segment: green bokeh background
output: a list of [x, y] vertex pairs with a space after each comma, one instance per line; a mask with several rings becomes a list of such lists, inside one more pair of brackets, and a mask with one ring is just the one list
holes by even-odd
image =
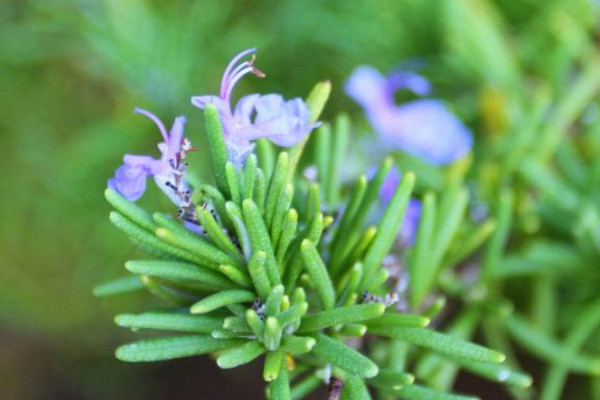
[[[516, 67], [534, 80], [546, 82], [559, 97], [567, 87], [570, 68], [597, 39], [598, 6], [587, 0], [458, 1], [467, 12], [445, 0], [377, 0], [373, 1], [271, 0], [256, 1], [210, 0], [147, 1], [143, 0], [0, 0], [0, 129], [2, 140], [0, 163], [0, 372], [0, 399], [76, 399], [167, 398], [203, 398], [200, 393], [214, 393], [213, 385], [225, 390], [217, 398], [228, 398], [236, 390], [254, 394], [247, 398], [259, 398], [258, 375], [251, 367], [235, 373], [224, 373], [200, 359], [140, 366], [123, 364], [113, 359], [113, 348], [133, 336], [111, 324], [116, 312], [141, 310], [150, 302], [149, 296], [127, 296], [111, 299], [95, 299], [90, 292], [94, 285], [123, 274], [123, 262], [137, 253], [107, 219], [109, 209], [101, 192], [125, 152], [142, 154], [155, 151], [158, 135], [152, 123], [131, 113], [135, 105], [153, 111], [168, 124], [179, 113], [188, 116], [187, 136], [202, 149], [201, 112], [190, 105], [191, 95], [216, 93], [225, 64], [238, 50], [258, 46], [258, 65], [267, 75], [267, 80], [245, 79], [235, 93], [278, 92], [288, 97], [304, 96], [317, 80], [330, 79], [335, 90], [323, 117], [327, 119], [343, 108], [355, 112], [359, 110], [343, 93], [343, 83], [356, 65], [367, 63], [386, 71], [398, 64], [419, 66], [436, 85], [436, 96], [451, 100], [454, 109], [473, 127], [477, 144], [494, 129], [482, 122], [482, 94], [492, 88], [510, 100], [514, 84], [510, 72]], [[207, 178], [205, 153], [197, 152], [191, 158], [194, 176]], [[141, 202], [151, 207], [169, 207], [153, 186]], [[520, 66], [513, 65], [508, 55], [518, 54]], [[494, 42], [498, 34], [505, 42]]]

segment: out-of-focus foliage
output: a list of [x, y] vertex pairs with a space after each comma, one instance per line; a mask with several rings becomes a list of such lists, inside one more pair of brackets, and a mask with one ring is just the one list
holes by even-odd
[[[398, 65], [419, 69], [435, 83], [436, 90], [474, 130], [476, 147], [469, 175], [477, 196], [490, 206], [493, 216], [504, 206], [497, 199], [512, 197], [510, 240], [496, 239], [502, 262], [490, 291], [513, 300], [519, 314], [550, 336], [569, 347], [580, 348], [586, 321], [595, 318], [593, 299], [598, 297], [599, 272], [594, 264], [598, 257], [598, 114], [596, 96], [600, 82], [597, 47], [600, 6], [594, 0], [510, 0], [292, 1], [229, 1], [7, 0], [0, 2], [0, 124], [2, 135], [0, 218], [0, 322], [11, 343], [32, 342], [68, 388], [84, 398], [124, 397], [132, 370], [109, 360], [118, 334], [110, 322], [111, 316], [123, 308], [136, 309], [150, 300], [133, 296], [99, 303], [89, 295], [95, 283], [118, 275], [123, 261], [138, 255], [117, 236], [105, 217], [108, 208], [100, 194], [124, 152], [151, 150], [153, 131], [130, 115], [135, 105], [160, 111], [165, 120], [188, 109], [190, 138], [202, 148], [199, 112], [188, 105], [189, 96], [218, 86], [222, 62], [244, 47], [259, 46], [261, 66], [270, 79], [245, 85], [262, 92], [278, 91], [288, 96], [303, 96], [316, 80], [328, 78], [335, 87], [325, 117], [344, 109], [357, 110], [341, 91], [342, 83], [357, 64], [369, 63], [384, 71]], [[0, 352], [0, 368], [11, 373], [6, 379], [12, 398], [40, 395], [26, 364], [19, 359], [21, 352]], [[561, 360], [530, 353], [537, 360], [532, 368], [546, 399], [558, 398], [567, 368]], [[418, 169], [420, 190], [434, 188], [445, 178], [437, 170]], [[594, 383], [593, 390], [575, 380], [569, 387], [574, 398], [600, 394], [600, 384]], [[197, 152], [194, 173], [206, 178], [207, 157]], [[153, 189], [142, 203], [153, 207], [168, 202]], [[152, 398], [152, 381], [145, 388], [128, 388]], [[520, 319], [508, 324], [509, 331], [524, 332]], [[494, 338], [494, 321], [485, 322], [482, 329]], [[585, 349], [598, 353], [600, 343], [588, 340]], [[97, 376], [120, 371], [114, 383]], [[498, 196], [498, 188], [510, 186], [514, 195]], [[544, 378], [545, 365], [551, 365], [548, 377]], [[509, 253], [501, 251], [507, 240]]]

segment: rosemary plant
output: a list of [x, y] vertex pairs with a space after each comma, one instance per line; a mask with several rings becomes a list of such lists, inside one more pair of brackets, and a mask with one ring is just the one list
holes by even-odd
[[[235, 368], [261, 357], [267, 398], [282, 400], [303, 398], [322, 385], [327, 386], [327, 399], [473, 399], [469, 396], [449, 392], [460, 368], [520, 390], [531, 385], [531, 378], [514, 367], [514, 358], [507, 361], [504, 353], [470, 342], [477, 324], [483, 320], [493, 334], [493, 322], [512, 313], [510, 304], [488, 293], [496, 276], [497, 253], [505, 241], [510, 222], [512, 192], [504, 193], [492, 217], [477, 221], [466, 216], [471, 202], [464, 180], [465, 162], [452, 167], [443, 190], [414, 191], [417, 174], [405, 171], [383, 209], [378, 198], [395, 160], [386, 157], [372, 175], [360, 175], [351, 183], [341, 183], [351, 127], [349, 117], [340, 114], [332, 124], [324, 123], [312, 134], [332, 88], [329, 82], [318, 83], [305, 100], [284, 101], [275, 97], [253, 95], [242, 98], [233, 112], [229, 105], [232, 88], [245, 73], [263, 74], [255, 68], [253, 60], [235, 64], [252, 49], [237, 56], [226, 71], [219, 96], [196, 96], [191, 102], [204, 110], [208, 148], [214, 181], [191, 187], [185, 179], [185, 153], [195, 150], [183, 134], [184, 118], [178, 118], [169, 133], [151, 113], [139, 110], [157, 123], [165, 141], [159, 145], [163, 157], [157, 161], [148, 156], [127, 156], [104, 194], [111, 205], [110, 221], [151, 257], [127, 262], [124, 267], [134, 275], [96, 287], [96, 295], [109, 295], [144, 288], [165, 301], [165, 310], [115, 316], [116, 324], [133, 330], [148, 329], [172, 332], [163, 337], [144, 339], [117, 348], [116, 357], [127, 362], [149, 362], [212, 354], [221, 369]], [[133, 202], [144, 192], [146, 177], [151, 176], [179, 209], [177, 216], [161, 212], [150, 213]], [[398, 234], [412, 197], [421, 197], [422, 207], [418, 231], [411, 246], [399, 245]], [[574, 367], [584, 370], [599, 368], [595, 359], [579, 357]], [[481, 272], [474, 275], [464, 262], [475, 257], [484, 261]], [[445, 313], [447, 298], [452, 300], [462, 312], [449, 318]], [[523, 320], [511, 315], [507, 329], [522, 332]], [[274, 114], [273, 107], [284, 116], [275, 127], [261, 115]], [[300, 166], [315, 166], [316, 174], [309, 174]], [[502, 348], [503, 340], [490, 340], [494, 347]], [[485, 251], [473, 256], [485, 244]], [[276, 149], [272, 143], [289, 149]]]

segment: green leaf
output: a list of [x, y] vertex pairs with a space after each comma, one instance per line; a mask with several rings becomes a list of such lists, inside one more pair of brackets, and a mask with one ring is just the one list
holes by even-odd
[[247, 342], [232, 348], [222, 353], [217, 359], [217, 364], [220, 368], [225, 369], [234, 368], [241, 365], [249, 363], [264, 353], [265, 349], [258, 341], [248, 341]]
[[252, 252], [250, 240], [247, 229], [243, 221], [242, 213], [240, 208], [236, 204], [232, 202], [227, 202], [225, 206], [227, 213], [232, 222], [234, 228], [238, 239], [242, 248], [243, 254], [245, 259], [248, 260], [250, 259]]
[[276, 317], [267, 317], [265, 324], [265, 328], [263, 340], [266, 348], [271, 351], [278, 349], [279, 347], [282, 336], [282, 329]]
[[271, 285], [265, 268], [267, 257], [266, 253], [263, 251], [256, 251], [252, 256], [248, 264], [248, 269], [250, 276], [255, 288], [258, 295], [260, 299], [264, 301], [267, 297], [271, 289]]
[[226, 170], [226, 165], [229, 160], [228, 150], [225, 143], [223, 130], [218, 110], [214, 105], [207, 105], [204, 110], [208, 148], [210, 156], [211, 164], [217, 187], [226, 197], [230, 196], [229, 188], [227, 183]]
[[129, 292], [139, 290], [144, 288], [143, 284], [138, 276], [129, 276], [117, 279], [99, 285], [93, 288], [93, 295], [97, 297], [102, 297], [115, 295]]
[[346, 378], [344, 387], [342, 391], [342, 400], [371, 400], [371, 397], [367, 388], [364, 382], [360, 377], [351, 375]]
[[415, 175], [409, 171], [404, 176], [396, 191], [388, 205], [381, 219], [376, 236], [363, 261], [364, 274], [362, 280], [362, 285], [366, 285], [369, 279], [379, 266], [381, 266], [384, 258], [392, 247], [403, 219], [404, 215], [415, 181]]
[[241, 187], [238, 174], [232, 162], [228, 161], [225, 166], [225, 173], [230, 194], [231, 194], [231, 200], [236, 204], [241, 204], [241, 198], [242, 196], [240, 187]]
[[329, 170], [327, 174], [327, 180], [323, 185], [326, 205], [332, 208], [337, 206], [341, 184], [340, 173], [342, 169], [342, 163], [347, 150], [347, 143], [350, 132], [350, 118], [345, 114], [339, 114], [336, 118], [334, 123], [333, 144], [329, 158]]
[[276, 257], [277, 262], [281, 265], [283, 261], [289, 246], [296, 234], [297, 227], [298, 223], [298, 212], [294, 209], [289, 209], [284, 218], [283, 226], [278, 240], [277, 240], [275, 249]]
[[596, 375], [600, 375], [600, 357], [592, 357], [582, 354], [573, 353], [567, 348], [543, 332], [530, 325], [526, 320], [516, 315], [511, 315], [505, 320], [505, 325], [511, 337], [528, 351], [546, 360], [553, 362], [567, 365], [575, 371], [588, 374]]
[[201, 314], [206, 313], [227, 305], [250, 302], [256, 297], [254, 293], [246, 290], [224, 290], [204, 298], [191, 306], [190, 311], [194, 314]]
[[269, 294], [265, 303], [265, 314], [268, 316], [275, 316], [280, 310], [284, 294], [284, 289], [283, 285], [275, 285], [271, 290]]
[[495, 363], [500, 363], [506, 358], [503, 354], [466, 341], [461, 340], [454, 337], [426, 329], [414, 328], [404, 328], [396, 327], [379, 326], [368, 329], [370, 333], [376, 334], [402, 340], [418, 346], [422, 346], [442, 354], [477, 361]]
[[196, 214], [198, 217], [200, 223], [214, 243], [223, 251], [235, 259], [241, 261], [241, 256], [238, 248], [233, 244], [231, 240], [223, 230], [223, 229], [215, 219], [210, 210], [202, 206], [198, 206], [196, 209]]
[[243, 169], [242, 177], [243, 181], [242, 190], [242, 199], [252, 199], [253, 197], [256, 176], [257, 164], [257, 158], [255, 154], [250, 154], [246, 160]]
[[254, 253], [261, 251], [265, 252], [266, 258], [264, 265], [269, 282], [272, 286], [280, 284], [281, 280], [279, 268], [275, 259], [270, 237], [261, 214], [255, 203], [249, 199], [243, 200], [242, 208], [245, 224], [247, 228], [252, 249]]
[[263, 370], [263, 378], [266, 382], [270, 382], [274, 380], [279, 376], [283, 361], [284, 361], [284, 355], [283, 350], [279, 349], [277, 350], [268, 352], [266, 356], [264, 365]]
[[287, 152], [280, 153], [272, 176], [270, 182], [266, 200], [265, 211], [265, 224], [269, 229], [272, 225], [278, 202], [286, 184], [286, 177], [289, 166], [289, 156]]
[[279, 372], [276, 379], [272, 381], [269, 385], [269, 399], [278, 400], [291, 400], [292, 398], [290, 387], [290, 383], [287, 370], [286, 365], [285, 357], [280, 357], [282, 358], [281, 363], [282, 364], [279, 368]]
[[167, 279], [182, 279], [196, 281], [208, 284], [214, 286], [216, 290], [225, 288], [236, 288], [235, 284], [223, 276], [209, 269], [193, 264], [175, 261], [153, 260], [132, 260], [125, 263], [125, 268], [129, 271], [135, 274], [155, 277]]
[[421, 215], [419, 221], [416, 241], [413, 249], [409, 267], [410, 271], [411, 304], [413, 308], [417, 307], [429, 292], [431, 285], [435, 278], [437, 266], [432, 259], [432, 253], [436, 216], [436, 198], [433, 192], [427, 192], [423, 198]]
[[413, 384], [406, 386], [402, 387], [398, 392], [402, 399], [409, 400], [479, 400], [479, 397], [470, 396], [466, 396], [440, 392], [418, 385]]
[[245, 315], [246, 321], [255, 335], [256, 335], [259, 340], [264, 340], [264, 323], [258, 315], [255, 310], [251, 309], [247, 309]]
[[503, 364], [497, 364], [477, 362], [457, 358], [452, 360], [466, 370], [472, 373], [493, 381], [521, 388], [527, 388], [531, 386], [532, 382], [531, 376], [521, 372], [516, 371]]
[[221, 327], [223, 321], [215, 317], [201, 316], [194, 316], [185, 314], [162, 312], [147, 312], [140, 314], [123, 314], [115, 316], [115, 322], [118, 326], [130, 328], [135, 330], [140, 329], [146, 329], [167, 330], [183, 332], [198, 333], [210, 333], [213, 329]]
[[115, 191], [107, 188], [104, 193], [107, 201], [118, 211], [126, 217], [137, 224], [146, 229], [152, 231], [156, 228], [156, 224], [150, 214], [138, 205], [128, 200]]
[[422, 328], [428, 325], [431, 319], [423, 316], [410, 314], [404, 314], [394, 311], [386, 313], [380, 317], [372, 319], [366, 322], [368, 327], [394, 327], [417, 328]]
[[109, 217], [112, 223], [132, 238], [146, 245], [150, 246], [170, 255], [190, 261], [202, 265], [207, 265], [207, 260], [196, 255], [184, 249], [179, 248], [162, 241], [154, 235], [117, 212], [111, 212]]
[[320, 358], [343, 370], [361, 377], [368, 378], [374, 377], [378, 372], [378, 367], [369, 359], [363, 355], [340, 342], [334, 339], [320, 333], [310, 335], [316, 339], [316, 343], [312, 351]]
[[[309, 110], [310, 116], [310, 122], [313, 123], [317, 121], [331, 93], [331, 85], [330, 81], [321, 81], [314, 87], [307, 97], [306, 104]], [[307, 136], [303, 141], [293, 147], [289, 150], [290, 160], [290, 166], [286, 180], [287, 182], [291, 182], [294, 176], [298, 164], [309, 136]]]
[[[274, 240], [280, 237], [283, 226], [285, 222], [285, 218], [287, 213], [290, 209], [292, 203], [294, 192], [294, 186], [291, 184], [287, 184], [280, 195], [279, 199], [276, 206], [271, 225], [270, 236]], [[276, 244], [274, 247], [276, 248]]]
[[[192, 254], [192, 259], [189, 261], [194, 261], [199, 264], [209, 267], [216, 270], [220, 264], [240, 265], [237, 261], [230, 256], [218, 249], [205, 239], [196, 234], [196, 237], [190, 236], [178, 235], [164, 228], [158, 228], [156, 231], [156, 236], [165, 241], [167, 245], [177, 246], [183, 254]], [[190, 260], [190, 256], [182, 257]]]
[[386, 369], [381, 369], [377, 375], [369, 380], [371, 384], [382, 387], [388, 387], [395, 390], [399, 389], [404, 386], [411, 385], [414, 381], [414, 376], [410, 374], [402, 372]]
[[276, 316], [282, 328], [284, 328], [289, 325], [293, 328], [285, 332], [295, 331], [295, 328], [299, 326], [302, 318], [305, 314], [308, 308], [308, 302], [301, 302], [293, 305]]
[[315, 374], [311, 374], [309, 375], [293, 385], [291, 389], [291, 398], [294, 400], [299, 400], [303, 399], [316, 389], [316, 388], [322, 384], [322, 379]]
[[281, 347], [287, 352], [293, 355], [298, 355], [308, 353], [311, 351], [316, 343], [315, 339], [311, 337], [306, 337], [291, 335], [285, 335], [282, 340]]
[[116, 350], [116, 356], [120, 361], [135, 362], [146, 362], [166, 360], [185, 357], [194, 356], [220, 351], [240, 344], [245, 341], [237, 339], [216, 339], [209, 336], [199, 335], [185, 336], [168, 337], [146, 340], [132, 343], [121, 346]]
[[385, 309], [385, 305], [380, 303], [374, 303], [372, 304], [365, 304], [343, 307], [329, 310], [318, 313], [309, 315], [303, 317], [301, 324], [298, 330], [299, 333], [313, 331], [333, 326], [369, 320], [383, 315]]
[[243, 272], [239, 269], [230, 265], [220, 265], [219, 270], [222, 274], [226, 276], [232, 281], [238, 285], [244, 288], [248, 288], [252, 287], [252, 282], [250, 278]]
[[320, 256], [313, 243], [309, 240], [304, 240], [301, 245], [301, 252], [305, 267], [313, 282], [323, 308], [326, 310], [332, 309], [335, 305], [335, 292], [327, 270]]

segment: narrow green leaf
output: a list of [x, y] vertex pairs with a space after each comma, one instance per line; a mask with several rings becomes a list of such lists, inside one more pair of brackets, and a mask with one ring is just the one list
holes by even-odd
[[430, 320], [429, 318], [423, 316], [410, 314], [404, 314], [397, 312], [388, 312], [380, 317], [372, 319], [366, 322], [367, 326], [372, 327], [380, 326], [385, 327], [394, 327], [417, 328], [423, 328], [429, 324]]
[[352, 324], [347, 324], [342, 327], [339, 331], [340, 336], [353, 337], [363, 337], [367, 332], [367, 326], [363, 324], [351, 323]]
[[214, 286], [214, 289], [221, 289], [234, 288], [237, 286], [222, 275], [211, 270], [197, 265], [182, 262], [158, 260], [131, 260], [125, 263], [125, 268], [129, 271], [135, 274], [168, 279], [179, 279], [195, 281]]
[[570, 366], [573, 370], [578, 372], [595, 375], [600, 375], [600, 357], [591, 357], [584, 354], [580, 354], [574, 353], [560, 343], [556, 342], [552, 337], [530, 325], [526, 320], [516, 315], [512, 315], [506, 318], [505, 325], [511, 337], [528, 351], [546, 360], [553, 362]]
[[264, 353], [266, 349], [258, 342], [253, 340], [229, 349], [223, 352], [217, 359], [217, 365], [223, 369], [230, 369], [248, 363], [252, 361]]
[[256, 140], [256, 152], [258, 159], [260, 169], [264, 172], [265, 177], [269, 177], [272, 176], [273, 170], [275, 163], [275, 149], [272, 143], [267, 139], [263, 139]]
[[230, 196], [229, 188], [227, 183], [226, 170], [226, 165], [229, 160], [229, 154], [225, 143], [223, 130], [218, 110], [214, 105], [207, 105], [204, 110], [208, 148], [210, 156], [211, 164], [217, 187], [226, 197]]
[[179, 336], [145, 340], [124, 345], [119, 347], [116, 351], [116, 356], [120, 361], [135, 362], [145, 362], [158, 361], [200, 355], [219, 351], [239, 345], [245, 341], [237, 339], [217, 339], [207, 336], [194, 335], [192, 336]]
[[435, 281], [437, 265], [432, 261], [432, 253], [436, 215], [436, 198], [433, 192], [427, 192], [423, 198], [421, 215], [419, 219], [416, 241], [412, 252], [409, 266], [410, 274], [411, 302], [412, 307], [416, 308], [422, 301], [429, 292], [431, 285]]
[[116, 210], [135, 223], [148, 230], [152, 231], [156, 228], [156, 224], [150, 214], [138, 205], [128, 200], [112, 189], [107, 188], [104, 193], [106, 199]]
[[300, 325], [301, 319], [305, 314], [308, 308], [308, 303], [302, 302], [293, 305], [289, 308], [277, 315], [277, 318], [281, 327], [285, 329], [288, 325], [292, 325], [290, 329], [286, 329], [286, 332], [290, 333], [296, 330], [296, 328]]
[[483, 263], [480, 275], [480, 279], [482, 283], [488, 282], [489, 280], [500, 268], [503, 257], [504, 247], [508, 239], [511, 227], [513, 210], [514, 196], [512, 190], [506, 189], [500, 192], [498, 216], [498, 226], [493, 235], [485, 251]]
[[265, 252], [266, 258], [264, 265], [270, 284], [274, 286], [281, 283], [279, 268], [275, 259], [269, 235], [263, 219], [257, 206], [252, 200], [247, 199], [243, 201], [242, 208], [245, 224], [247, 228], [253, 252], [257, 252], [261, 251]]
[[396, 371], [388, 369], [381, 369], [377, 375], [369, 380], [371, 384], [382, 387], [388, 387], [395, 390], [399, 389], [404, 386], [411, 385], [414, 381], [414, 376], [408, 373]]
[[364, 304], [337, 308], [314, 314], [304, 316], [298, 331], [300, 333], [313, 331], [337, 325], [347, 324], [357, 322], [368, 320], [382, 316], [385, 310], [385, 305], [380, 303], [375, 303], [371, 304]]
[[264, 323], [258, 315], [255, 310], [251, 309], [247, 309], [245, 315], [246, 321], [251, 329], [257, 337], [258, 339], [262, 341], [264, 336]]
[[367, 252], [363, 261], [364, 274], [361, 283], [366, 284], [369, 278], [382, 263], [385, 256], [389, 251], [393, 244], [403, 219], [404, 215], [415, 181], [415, 175], [409, 171], [404, 176], [396, 191], [388, 205], [382, 217], [380, 225], [378, 227], [378, 231], [372, 245]]
[[228, 317], [223, 320], [222, 327], [225, 329], [233, 331], [233, 332], [250, 333], [251, 329], [247, 322], [245, 318], [236, 316], [231, 316], [233, 317]]
[[196, 333], [209, 333], [214, 329], [219, 328], [222, 324], [222, 320], [214, 317], [204, 316], [196, 316], [185, 314], [162, 312], [147, 312], [140, 314], [120, 314], [115, 317], [115, 322], [118, 326], [130, 328], [135, 330], [142, 329], [168, 330], [172, 331]]
[[367, 388], [364, 382], [360, 377], [351, 375], [346, 378], [344, 387], [342, 391], [342, 400], [371, 400], [371, 397]]
[[[293, 385], [291, 389], [291, 398], [294, 400], [299, 400], [303, 399], [316, 389], [316, 388], [322, 384], [322, 380], [315, 374], [311, 374], [306, 377]], [[275, 396], [271, 398], [276, 399]]]
[[257, 205], [261, 213], [264, 213], [265, 209], [266, 196], [267, 190], [267, 179], [262, 169], [258, 169], [256, 173], [256, 181], [254, 194], [253, 199]]
[[271, 289], [271, 285], [265, 268], [267, 256], [264, 251], [256, 251], [252, 256], [248, 264], [248, 271], [257, 293], [260, 299], [264, 301], [267, 297]]
[[271, 227], [271, 238], [276, 239], [280, 237], [283, 226], [285, 222], [285, 218], [286, 214], [290, 209], [292, 203], [294, 192], [294, 186], [291, 184], [287, 184], [284, 188], [277, 203], [275, 211], [273, 217]]
[[277, 263], [282, 264], [287, 251], [290, 244], [295, 237], [298, 223], [298, 212], [294, 209], [289, 209], [286, 214], [280, 236], [276, 244], [276, 251], [275, 249]]
[[452, 360], [466, 370], [472, 373], [483, 377], [489, 380], [521, 388], [527, 388], [531, 386], [532, 382], [531, 376], [521, 372], [516, 371], [503, 364], [484, 363], [456, 358]]
[[292, 399], [290, 387], [290, 382], [286, 365], [285, 357], [282, 357], [281, 364], [283, 364], [279, 367], [279, 371], [276, 378], [269, 385], [269, 399], [278, 400], [290, 400]]
[[272, 227], [273, 220], [280, 197], [286, 183], [285, 181], [289, 166], [289, 156], [287, 152], [280, 153], [271, 179], [269, 184], [269, 188], [267, 194], [265, 209], [265, 223], [268, 228]]
[[207, 261], [206, 258], [200, 257], [184, 249], [179, 248], [164, 242], [143, 228], [129, 220], [119, 213], [112, 211], [109, 216], [112, 223], [132, 238], [146, 245], [150, 246], [170, 255], [190, 261], [202, 265], [207, 265]]
[[369, 328], [369, 332], [375, 334], [403, 340], [412, 344], [430, 349], [439, 353], [451, 356], [477, 361], [495, 363], [501, 363], [506, 358], [503, 354], [463, 340], [431, 330], [418, 328], [406, 328], [382, 326], [374, 326]]
[[[328, 99], [331, 92], [331, 81], [321, 81], [312, 89], [307, 98], [306, 102], [310, 115], [310, 122], [313, 123], [317, 121]], [[298, 164], [309, 136], [307, 136], [303, 141], [291, 148], [289, 152], [290, 156], [290, 166], [286, 180], [287, 182], [291, 182], [295, 173]]]
[[398, 392], [402, 399], [411, 400], [479, 400], [478, 397], [460, 395], [435, 391], [426, 387], [418, 385], [413, 384], [406, 386], [402, 387]]
[[240, 265], [237, 261], [230, 256], [218, 249], [205, 239], [198, 235], [195, 237], [178, 235], [164, 228], [158, 228], [156, 231], [156, 236], [165, 241], [168, 246], [176, 246], [185, 254], [192, 254], [192, 259], [188, 256], [183, 258], [211, 268], [217, 270], [219, 264], [223, 264]]
[[305, 267], [313, 282], [322, 305], [325, 310], [333, 309], [335, 305], [335, 292], [327, 270], [313, 243], [309, 240], [304, 240], [301, 245], [301, 252]]
[[277, 285], [272, 288], [267, 297], [265, 304], [265, 314], [268, 316], [274, 316], [279, 313], [284, 294], [284, 289], [283, 285]]
[[214, 243], [223, 251], [235, 259], [241, 262], [241, 258], [239, 250], [233, 243], [213, 216], [210, 210], [199, 205], [196, 209], [196, 215], [198, 216], [200, 223]]
[[244, 288], [248, 288], [252, 287], [252, 282], [249, 276], [240, 270], [230, 265], [219, 265], [219, 271], [228, 278], [239, 286]]
[[187, 306], [191, 303], [198, 300], [200, 294], [193, 292], [188, 288], [184, 289], [173, 282], [166, 282], [158, 278], [155, 278], [143, 275], [139, 278], [148, 291], [154, 295], [168, 302], [184, 306]]
[[93, 288], [93, 295], [97, 297], [102, 297], [115, 295], [134, 291], [139, 290], [145, 288], [138, 276], [129, 276], [117, 279], [99, 285]]
[[347, 143], [350, 132], [350, 118], [345, 114], [339, 114], [336, 118], [334, 123], [333, 144], [331, 148], [331, 154], [329, 158], [329, 171], [327, 175], [327, 181], [324, 186], [325, 203], [331, 208], [335, 207], [338, 202], [341, 183], [340, 172], [342, 169], [342, 163], [347, 150]]
[[225, 290], [206, 297], [191, 306], [190, 311], [194, 314], [201, 314], [206, 313], [227, 305], [241, 303], [251, 302], [255, 297], [255, 293], [245, 290]]
[[267, 352], [264, 365], [263, 372], [263, 378], [266, 382], [270, 382], [276, 379], [279, 375], [284, 359], [284, 355], [282, 349], [277, 349], [279, 350]]
[[276, 317], [267, 317], [265, 324], [264, 339], [264, 344], [267, 349], [271, 351], [278, 349], [279, 347], [282, 335], [282, 330]]
[[368, 378], [374, 377], [378, 372], [378, 367], [369, 359], [363, 355], [340, 342], [334, 339], [320, 333], [310, 335], [317, 340], [312, 352], [320, 358], [329, 362], [333, 365], [343, 370], [361, 377]]
[[242, 195], [241, 190], [241, 185], [239, 179], [238, 173], [235, 168], [232, 162], [228, 161], [225, 167], [225, 173], [229, 190], [231, 194], [231, 200], [236, 204], [241, 204], [241, 199]]
[[242, 248], [242, 251], [246, 260], [250, 259], [252, 252], [251, 245], [247, 229], [243, 221], [242, 213], [240, 208], [236, 204], [232, 202], [227, 202], [225, 206], [227, 213], [232, 222], [234, 228], [238, 239]]
[[289, 353], [293, 355], [298, 355], [308, 353], [311, 351], [316, 343], [315, 339], [311, 337], [306, 337], [291, 335], [288, 334], [283, 337], [281, 345], [284, 350]]

